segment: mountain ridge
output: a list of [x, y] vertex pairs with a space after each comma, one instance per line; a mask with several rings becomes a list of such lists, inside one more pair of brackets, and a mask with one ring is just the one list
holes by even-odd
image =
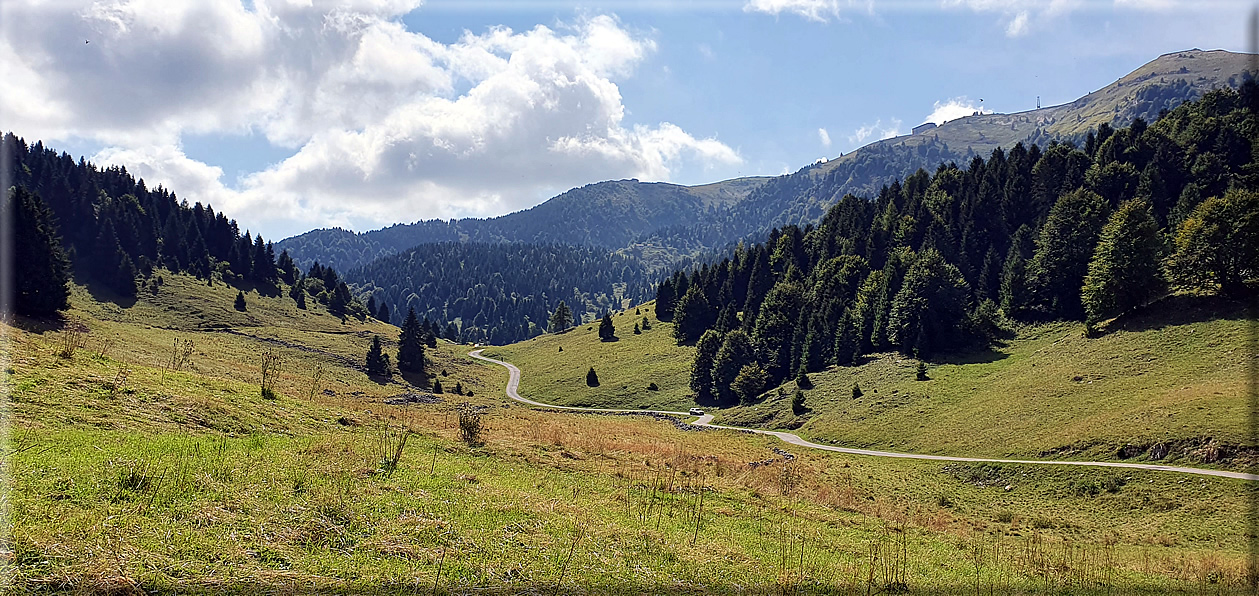
[[1101, 88], [1065, 104], [1012, 113], [994, 113], [959, 118], [920, 133], [879, 140], [825, 162], [810, 164], [790, 174], [770, 177], [745, 177], [692, 186], [632, 180], [602, 181], [574, 188], [531, 208], [488, 219], [427, 220], [358, 233], [341, 229], [316, 229], [278, 242], [302, 266], [316, 260], [345, 270], [429, 242], [458, 241], [505, 242], [555, 242], [594, 246], [639, 257], [648, 270], [668, 269], [729, 244], [758, 238], [775, 226], [818, 222], [826, 209], [847, 194], [871, 197], [882, 187], [922, 169], [929, 171], [949, 162], [964, 164], [997, 148], [1007, 149], [1019, 143], [1044, 145], [1052, 141], [1080, 143], [1089, 132], [1104, 123], [1124, 127], [1137, 118], [1152, 120], [1160, 113], [1219, 86], [1236, 87], [1245, 76], [1253, 55], [1226, 51], [1194, 49], [1165, 53]]

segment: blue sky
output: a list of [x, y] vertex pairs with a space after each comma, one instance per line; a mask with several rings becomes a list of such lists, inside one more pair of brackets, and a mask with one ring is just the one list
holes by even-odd
[[1163, 53], [1195, 47], [1244, 51], [1246, 4], [1240, 2], [951, 0], [940, 2], [848, 2], [837, 0], [768, 0], [696, 2], [486, 2], [367, 0], [291, 5], [285, 2], [175, 6], [156, 0], [112, 0], [84, 4], [7, 3], [0, 10], [0, 75], [23, 88], [0, 106], [0, 119], [16, 133], [95, 160], [119, 164], [194, 201], [210, 202], [253, 229], [275, 239], [334, 224], [360, 230], [433, 217], [493, 216], [530, 206], [571, 187], [604, 179], [634, 177], [694, 184], [744, 175], [776, 175], [909, 129], [925, 120], [977, 109], [1010, 112], [1067, 102], [1116, 79]]

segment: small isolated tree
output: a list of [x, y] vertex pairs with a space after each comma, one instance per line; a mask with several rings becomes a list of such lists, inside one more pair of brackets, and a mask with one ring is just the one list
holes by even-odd
[[572, 312], [564, 302], [560, 301], [557, 306], [549, 321], [548, 330], [553, 333], [557, 333], [566, 330], [572, 326], [574, 321]]
[[366, 357], [366, 370], [369, 375], [386, 376], [390, 375], [390, 360], [388, 355], [383, 352], [381, 341], [379, 336], [373, 336], [373, 340]]
[[916, 379], [919, 381], [925, 381], [929, 380], [927, 372], [927, 368], [925, 362], [919, 361], [917, 365], [916, 374]]
[[1121, 204], [1103, 228], [1082, 288], [1082, 301], [1086, 315], [1086, 323], [1091, 326], [1105, 319], [1145, 303], [1162, 293], [1166, 287], [1161, 268], [1163, 245], [1158, 228], [1147, 202], [1140, 200], [1132, 200]]
[[382, 302], [379, 307], [379, 308], [375, 317], [379, 320], [386, 323], [391, 323], [390, 315], [390, 311], [387, 305]]
[[643, 316], [642, 320], [641, 325], [642, 330], [650, 330], [651, 326], [649, 320], [647, 316]]
[[795, 380], [797, 386], [801, 389], [813, 389], [813, 384], [807, 374], [807, 369], [802, 365], [798, 370]]
[[805, 403], [806, 398], [804, 391], [797, 389], [792, 400], [792, 410], [794, 414], [799, 415], [803, 413], [807, 410]]
[[639, 326], [636, 322], [633, 328], [633, 334], [637, 335], [641, 334], [641, 331]]
[[462, 395], [463, 393], [463, 389], [461, 384], [462, 383], [457, 381], [455, 386], [453, 389], [453, 393], [457, 395]]
[[235, 299], [234, 306], [235, 310], [243, 312], [247, 310], [246, 300], [242, 291], [238, 291], [238, 293]]
[[399, 344], [397, 358], [398, 367], [401, 372], [418, 373], [423, 371], [425, 364], [424, 346], [420, 324], [413, 308], [410, 308], [399, 334]]
[[591, 366], [586, 376], [586, 382], [587, 386], [592, 387], [597, 387], [600, 385], [596, 370]]
[[[267, 349], [261, 355], [260, 369], [261, 375], [260, 394], [265, 399], [276, 399], [276, 394], [274, 391], [274, 383], [280, 369], [281, 361], [280, 355], [271, 349]], [[187, 345], [188, 353], [186, 356], [190, 355], [192, 345], [190, 341]]]
[[600, 323], [598, 333], [601, 341], [607, 342], [616, 340], [614, 325], [610, 314], [605, 314]]
[[659, 386], [654, 382], [650, 382], [647, 387], [647, 390], [652, 391], [657, 391], [659, 390]]
[[432, 392], [436, 394], [440, 394], [444, 393], [444, 389], [439, 379], [435, 379], [432, 386]]
[[863, 396], [863, 392], [860, 387], [858, 383], [854, 383], [852, 387], [852, 399], [858, 399]]
[[743, 367], [732, 383], [732, 389], [739, 397], [743, 403], [749, 403], [762, 393], [769, 381], [769, 375], [758, 363], [754, 362]]

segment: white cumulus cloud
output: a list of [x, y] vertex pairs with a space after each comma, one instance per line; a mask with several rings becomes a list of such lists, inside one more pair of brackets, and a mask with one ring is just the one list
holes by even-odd
[[987, 113], [986, 109], [964, 97], [934, 102], [932, 112], [924, 118], [923, 122], [932, 122], [938, 125], [959, 118], [972, 115], [977, 112]]
[[875, 141], [894, 137], [903, 134], [899, 131], [902, 124], [900, 119], [892, 118], [888, 124], [884, 125], [881, 119], [872, 124], [864, 125], [855, 130], [853, 134], [847, 138], [853, 145], [860, 145], [864, 143], [868, 140]]
[[[92, 4], [6, 0], [0, 40], [0, 79], [7, 82], [0, 121], [17, 134], [51, 143], [78, 138], [107, 147], [91, 158], [102, 164], [119, 164], [191, 201], [207, 202], [273, 237], [317, 226], [342, 225], [359, 229], [421, 218], [498, 214], [529, 206], [544, 196], [596, 180], [630, 177], [662, 181], [683, 164], [705, 167], [741, 162], [737, 152], [714, 138], [699, 138], [668, 122], [629, 123], [618, 85], [657, 47], [650, 36], [627, 29], [613, 15], [586, 16], [572, 22], [517, 31], [501, 26], [443, 43], [405, 29], [399, 18], [419, 5], [416, 0], [254, 0], [252, 10], [237, 2], [188, 3], [163, 0], [98, 0]], [[236, 180], [224, 180], [222, 169], [186, 156], [181, 140], [186, 134], [241, 135], [253, 133], [276, 147], [290, 147], [292, 156]]]
[[824, 128], [818, 128], [817, 130], [820, 141], [823, 147], [828, 148], [830, 147], [832, 142], [828, 131]]

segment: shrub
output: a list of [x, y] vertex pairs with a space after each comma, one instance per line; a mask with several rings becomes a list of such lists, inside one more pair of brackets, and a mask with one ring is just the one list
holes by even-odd
[[440, 380], [434, 380], [432, 388], [433, 393], [438, 394], [442, 394], [444, 391]]
[[659, 389], [658, 385], [654, 382], [652, 382], [647, 386], [647, 390], [652, 391], [658, 391]]
[[801, 389], [812, 389], [813, 385], [810, 378], [808, 377], [806, 368], [802, 365], [798, 371], [795, 381], [797, 386]]
[[484, 429], [482, 417], [482, 410], [465, 402], [459, 405], [458, 410], [460, 435], [460, 439], [471, 447], [479, 446], [483, 444], [483, 433]]
[[916, 379], [919, 381], [925, 381], [930, 380], [927, 374], [927, 368], [925, 362], [919, 361], [917, 365], [916, 374]]
[[596, 372], [594, 368], [591, 366], [586, 376], [586, 384], [590, 387], [598, 387], [600, 383]]
[[863, 396], [863, 392], [860, 387], [858, 383], [854, 383], [852, 387], [852, 395], [853, 399], [858, 399]]
[[807, 409], [805, 405], [805, 393], [797, 388], [792, 400], [792, 412], [798, 415], [804, 413]]
[[237, 297], [235, 298], [234, 307], [237, 311], [245, 312], [247, 308], [245, 298], [242, 291], [238, 291]]
[[743, 402], [750, 402], [763, 392], [769, 381], [769, 375], [759, 364], [754, 362], [743, 367], [730, 386]]

